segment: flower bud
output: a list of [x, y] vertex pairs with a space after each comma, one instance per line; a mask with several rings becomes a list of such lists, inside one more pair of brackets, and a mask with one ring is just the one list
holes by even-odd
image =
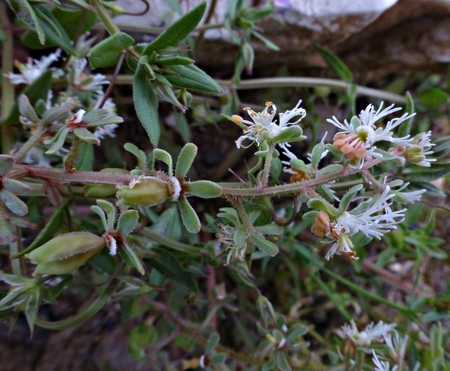
[[160, 204], [172, 197], [169, 185], [168, 183], [153, 177], [146, 177], [131, 186], [120, 186], [116, 196], [119, 198], [119, 203], [123, 205], [129, 205], [152, 206]]
[[35, 273], [42, 274], [70, 274], [99, 252], [105, 247], [106, 243], [105, 239], [92, 233], [86, 232], [75, 232], [57, 236], [30, 253], [27, 256], [33, 263], [37, 265]]

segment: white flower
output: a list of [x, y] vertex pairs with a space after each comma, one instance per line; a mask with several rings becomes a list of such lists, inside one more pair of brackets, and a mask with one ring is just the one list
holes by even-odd
[[408, 341], [408, 337], [406, 334], [404, 338], [400, 337], [397, 331], [394, 331], [394, 339], [391, 334], [387, 334], [383, 335], [384, 340], [389, 349], [390, 355], [391, 353], [392, 358], [400, 360], [404, 359], [406, 348]]
[[374, 367], [374, 371], [396, 371], [398, 368], [398, 366], [394, 366], [391, 370], [389, 362], [384, 362], [379, 360], [377, 355], [373, 349], [372, 350], [373, 357], [372, 359], [374, 363], [375, 369]]
[[340, 228], [344, 230], [351, 236], [359, 232], [363, 233], [368, 237], [372, 238], [375, 237], [379, 239], [388, 231], [396, 229], [396, 224], [400, 223], [403, 219], [406, 208], [398, 211], [393, 211], [390, 207], [392, 203], [390, 200], [394, 197], [394, 194], [389, 194], [390, 188], [387, 184], [382, 194], [377, 197], [372, 198], [373, 204], [364, 211], [358, 213], [346, 212], [339, 216], [335, 222], [337, 230]]
[[227, 258], [225, 265], [227, 265], [232, 261], [243, 261], [245, 257], [247, 246], [246, 242], [244, 242], [243, 246], [237, 246], [235, 241], [235, 237], [237, 230], [236, 228], [228, 225], [219, 224], [220, 231], [216, 235], [217, 240], [224, 245], [226, 251], [228, 251]]
[[349, 325], [344, 325], [342, 328], [348, 338], [350, 338], [355, 345], [362, 346], [369, 346], [372, 341], [381, 341], [384, 336], [395, 328], [396, 324], [386, 324], [381, 321], [375, 325], [375, 327], [373, 323], [368, 324], [363, 331], [358, 331], [353, 319]]
[[426, 193], [426, 189], [417, 190], [413, 191], [405, 192], [400, 192], [404, 189], [411, 183], [408, 182], [403, 185], [397, 190], [393, 190], [397, 200], [404, 203], [408, 203], [413, 204], [420, 201], [422, 194]]
[[51, 167], [50, 161], [49, 160], [45, 155], [42, 149], [36, 147], [32, 147], [26, 154], [24, 158], [23, 159], [23, 163], [31, 165], [34, 165], [42, 167]]
[[383, 104], [382, 102], [376, 112], [374, 106], [370, 104], [365, 110], [361, 111], [359, 117], [355, 116], [351, 119], [350, 123], [346, 120], [342, 123], [334, 116], [327, 121], [342, 131], [335, 136], [333, 145], [337, 147], [349, 160], [359, 160], [364, 158], [368, 155], [373, 155], [376, 148], [374, 144], [379, 141], [385, 141], [403, 145], [409, 145], [412, 140], [407, 136], [400, 138], [394, 138], [392, 130], [416, 114], [412, 114], [404, 113], [401, 117], [392, 119], [386, 123], [384, 127], [376, 127], [376, 122], [385, 117], [401, 109], [392, 105], [382, 110]]
[[[260, 145], [263, 141], [272, 139], [283, 132], [290, 127], [296, 125], [305, 117], [306, 113], [304, 109], [299, 107], [301, 102], [300, 100], [293, 109], [279, 114], [279, 125], [273, 120], [277, 110], [275, 105], [271, 102], [266, 102], [266, 108], [261, 112], [257, 113], [249, 108], [245, 108], [248, 112], [253, 121], [245, 120], [241, 117], [237, 115], [232, 115], [232, 121], [239, 125], [242, 125], [245, 134], [236, 140], [237, 148], [240, 148], [243, 141], [247, 139]], [[289, 121], [297, 117], [297, 118], [294, 122]]]
[[386, 233], [397, 228], [396, 225], [403, 220], [405, 209], [394, 211], [390, 207], [392, 203], [391, 199], [396, 195], [390, 193], [390, 187], [386, 184], [385, 189], [381, 195], [370, 198], [362, 203], [352, 211], [344, 211], [332, 221], [327, 213], [320, 211], [316, 217], [314, 224], [312, 228], [314, 234], [320, 237], [325, 237], [335, 242], [326, 255], [326, 260], [328, 260], [338, 253], [345, 252], [352, 260], [357, 260], [355, 253], [352, 249], [354, 247], [350, 237], [360, 232], [370, 238], [380, 238]]
[[99, 74], [89, 75], [84, 72], [84, 70], [87, 64], [87, 59], [83, 58], [84, 59], [75, 60], [73, 63], [73, 69], [74, 73], [72, 83], [78, 90], [85, 91], [97, 91], [102, 89], [102, 85], [109, 84], [109, 81], [105, 79], [105, 75]]
[[15, 74], [11, 72], [5, 75], [8, 79], [9, 78], [12, 84], [25, 84], [29, 85], [39, 78], [42, 74], [48, 70], [50, 66], [53, 62], [57, 61], [61, 53], [60, 48], [54, 53], [43, 57], [39, 60], [29, 58], [26, 64], [16, 63], [16, 67], [20, 70], [20, 74]]
[[111, 137], [115, 137], [115, 132], [114, 134], [115, 129], [119, 126], [116, 124], [108, 124], [110, 125], [100, 126], [96, 126], [94, 134], [95, 138], [99, 140], [98, 145], [100, 145], [100, 140], [105, 139], [103, 138], [107, 136]]

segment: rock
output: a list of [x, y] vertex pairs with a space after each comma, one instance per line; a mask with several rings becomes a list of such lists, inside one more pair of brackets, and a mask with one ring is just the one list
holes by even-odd
[[[450, 0], [341, 0], [337, 2], [330, 0], [277, 0], [277, 14], [258, 23], [258, 30], [281, 49], [277, 52], [269, 50], [259, 39], [252, 41], [255, 52], [255, 75], [271, 76], [277, 74], [281, 66], [287, 66], [290, 76], [320, 76], [335, 77], [313, 47], [313, 42], [319, 43], [329, 48], [344, 60], [355, 74], [356, 80], [360, 83], [366, 83], [382, 78], [388, 74], [411, 69], [437, 68], [450, 60], [450, 46], [447, 41], [450, 37]], [[202, 42], [194, 57], [197, 63], [217, 77], [228, 78], [232, 75], [239, 46], [232, 43], [229, 33], [225, 28], [214, 28], [206, 31]], [[127, 23], [155, 26], [170, 24], [178, 17], [175, 12], [155, 0], [150, 0], [150, 13], [140, 17], [118, 17], [117, 21], [125, 30]], [[218, 0], [215, 11], [209, 23], [220, 23], [224, 20], [229, 2], [224, 0]], [[132, 6], [141, 6], [141, 3], [121, 0], [121, 4], [128, 10]], [[200, 3], [200, 0], [193, 0], [188, 3], [191, 8]]]

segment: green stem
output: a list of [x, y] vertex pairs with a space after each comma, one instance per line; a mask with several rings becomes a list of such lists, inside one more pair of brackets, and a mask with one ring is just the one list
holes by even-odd
[[[302, 77], [284, 77], [282, 78], [268, 78], [243, 80], [238, 85], [229, 80], [216, 80], [216, 82], [222, 86], [231, 90], [240, 90], [259, 89], [274, 88], [297, 87], [332, 87], [345, 91], [352, 85], [344, 81], [331, 79]], [[401, 104], [405, 104], [406, 100], [404, 96], [384, 91], [357, 85], [356, 88], [358, 94], [383, 100]], [[132, 85], [133, 81], [133, 75], [120, 75], [116, 81], [116, 85]], [[106, 75], [107, 80], [111, 78], [111, 75]]]
[[267, 186], [269, 179], [270, 172], [273, 154], [274, 149], [274, 145], [270, 145], [268, 152], [265, 158], [264, 168], [260, 179], [260, 186], [263, 188]]
[[105, 287], [98, 296], [88, 307], [77, 314], [73, 316], [63, 320], [51, 322], [47, 321], [37, 318], [35, 322], [37, 326], [48, 329], [53, 330], [61, 330], [70, 328], [78, 325], [86, 321], [98, 312], [106, 303], [111, 296], [113, 292], [112, 288]]
[[[2, 76], [3, 74], [1, 92], [1, 114], [0, 121], [4, 121], [9, 115], [14, 105], [14, 87], [10, 80], [4, 76], [13, 70], [13, 44], [12, 27], [8, 18], [8, 6], [6, 2], [2, 2], [0, 10], [0, 22], [1, 28], [4, 32], [5, 37], [2, 41]], [[1, 133], [1, 153], [9, 153], [14, 145], [12, 126], [8, 125], [2, 125], [0, 133]]]
[[110, 15], [101, 2], [102, 1], [96, 0], [90, 0], [91, 5], [92, 5], [96, 8], [98, 17], [99, 17], [104, 26], [110, 35], [113, 35], [120, 32], [120, 30], [116, 24], [115, 24]]
[[[216, 80], [221, 86], [226, 87], [232, 90], [238, 90], [257, 89], [273, 87], [279, 88], [290, 87], [333, 87], [338, 88], [344, 91], [348, 91], [353, 84], [345, 81], [331, 79], [321, 78], [295, 77], [281, 77], [279, 78], [267, 78], [244, 80], [236, 84], [231, 80]], [[407, 99], [404, 96], [362, 86], [356, 85], [356, 93], [358, 94], [380, 99], [391, 101], [396, 103], [405, 104]]]
[[39, 141], [42, 137], [45, 134], [46, 130], [42, 125], [39, 125], [36, 130], [33, 134], [21, 148], [14, 154], [16, 164], [17, 163], [19, 163], [30, 149], [35, 145], [35, 143]]
[[75, 171], [76, 169], [76, 163], [81, 143], [81, 139], [79, 137], [75, 136], [74, 137], [74, 138], [70, 153], [68, 155], [64, 161], [64, 167], [66, 171], [71, 172]]

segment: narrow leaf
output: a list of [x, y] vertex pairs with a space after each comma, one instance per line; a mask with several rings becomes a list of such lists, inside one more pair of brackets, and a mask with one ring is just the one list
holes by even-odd
[[158, 101], [149, 81], [147, 79], [143, 65], [139, 64], [134, 76], [133, 91], [133, 95], [136, 113], [140, 121], [147, 133], [151, 142], [154, 146], [158, 145], [160, 137], [160, 130], [158, 112]]
[[170, 69], [173, 73], [166, 73], [165, 76], [170, 83], [174, 86], [203, 93], [216, 94], [222, 91], [221, 87], [209, 76], [203, 71], [194, 65], [193, 64], [185, 66], [183, 65], [171, 66]]
[[152, 56], [153, 52], [157, 52], [170, 46], [176, 46], [194, 30], [201, 20], [206, 9], [206, 2], [205, 1], [183, 16], [169, 27], [144, 49], [142, 55]]
[[327, 64], [337, 75], [341, 79], [349, 82], [353, 80], [353, 75], [350, 70], [339, 57], [326, 48], [316, 43], [314, 43], [315, 48], [321, 55]]

